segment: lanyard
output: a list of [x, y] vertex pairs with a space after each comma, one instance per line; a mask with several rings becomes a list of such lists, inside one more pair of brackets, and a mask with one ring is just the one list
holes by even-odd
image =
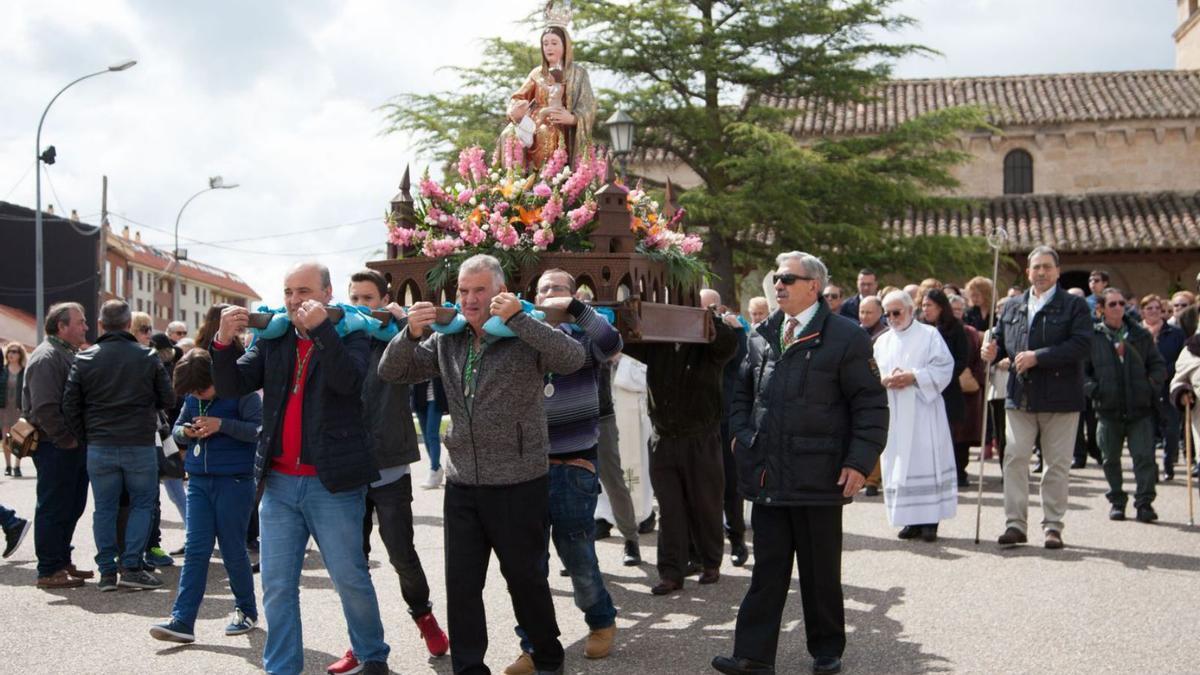
[[475, 352], [475, 340], [472, 335], [468, 340], [468, 348], [467, 359], [464, 371], [463, 382], [464, 397], [470, 399], [474, 396], [481, 356], [486, 345], [481, 343], [479, 351]]
[[[206, 412], [211, 406], [211, 401], [207, 401], [197, 399], [199, 413], [196, 417], [206, 417]], [[203, 446], [205, 446], [204, 439], [197, 439], [196, 445], [193, 451], [194, 456], [199, 457]]]
[[293, 394], [298, 394], [303, 381], [303, 376], [308, 363], [313, 353], [315, 347], [312, 344], [301, 359], [299, 342], [296, 349], [296, 356], [297, 366], [292, 391]]

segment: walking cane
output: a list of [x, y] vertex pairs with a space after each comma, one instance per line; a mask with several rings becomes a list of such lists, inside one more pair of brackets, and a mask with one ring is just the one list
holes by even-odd
[[[991, 369], [989, 364], [985, 371], [981, 392], [983, 398], [980, 448], [978, 458], [979, 469], [975, 535], [974, 542], [977, 546], [980, 542], [981, 512], [982, 506], [983, 487], [986, 465], [984, 457], [987, 431], [987, 419], [991, 407], [988, 395]], [[992, 292], [988, 331], [985, 335], [985, 339], [994, 340], [993, 332], [996, 325], [996, 303], [998, 296], [998, 271], [1000, 252], [1009, 235], [1002, 226], [996, 225], [991, 233], [987, 237], [987, 243], [993, 250], [993, 259]], [[994, 422], [994, 428], [998, 425]]]
[[1186, 482], [1188, 497], [1188, 512], [1189, 516], [1188, 523], [1189, 527], [1194, 526], [1194, 496], [1192, 488], [1193, 443], [1191, 417], [1192, 419], [1192, 406], [1188, 405], [1185, 409], [1185, 422], [1184, 426], [1185, 434], [1185, 447], [1186, 463], [1185, 467], [1186, 475]]

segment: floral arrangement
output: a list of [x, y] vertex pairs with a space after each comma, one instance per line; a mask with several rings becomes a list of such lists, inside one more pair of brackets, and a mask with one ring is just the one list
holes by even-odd
[[[401, 255], [413, 253], [447, 261], [439, 277], [468, 255], [484, 252], [497, 256], [509, 268], [535, 261], [540, 252], [584, 252], [591, 249], [587, 236], [594, 226], [597, 206], [594, 194], [602, 186], [608, 171], [608, 158], [594, 147], [571, 168], [566, 151], [559, 148], [539, 171], [526, 172], [520, 153], [501, 147], [490, 167], [485, 160], [485, 151], [477, 145], [461, 151], [457, 167], [458, 181], [441, 185], [426, 174], [419, 183], [419, 195], [414, 206], [417, 221], [413, 228], [397, 222], [388, 214], [388, 241], [401, 249]], [[628, 194], [631, 228], [638, 241], [637, 251], [653, 258], [668, 261], [671, 270], [681, 270], [680, 277], [700, 276], [706, 269], [696, 257], [704, 245], [700, 237], [682, 232], [683, 208], [668, 219], [662, 215], [659, 204], [648, 196], [640, 183]]]

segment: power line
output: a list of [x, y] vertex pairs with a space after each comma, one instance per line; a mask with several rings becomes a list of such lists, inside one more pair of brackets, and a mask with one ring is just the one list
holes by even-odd
[[34, 166], [38, 163], [38, 159], [35, 159], [33, 164], [28, 167], [25, 172], [20, 178], [6, 194], [4, 199], [6, 200], [17, 190], [33, 169]]
[[[302, 252], [284, 252], [253, 250], [227, 246], [218, 243], [208, 242], [181, 236], [180, 239], [195, 245], [212, 247], [217, 249], [246, 254], [255, 255], [294, 257], [313, 257], [325, 255], [363, 251], [372, 248], [376, 248], [380, 245], [377, 243], [346, 249], [330, 251]], [[135, 225], [166, 235], [173, 236], [172, 232], [134, 220], [122, 214], [110, 210], [110, 214]]]

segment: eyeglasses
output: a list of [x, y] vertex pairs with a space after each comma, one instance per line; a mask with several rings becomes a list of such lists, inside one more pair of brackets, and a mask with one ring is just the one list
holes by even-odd
[[838, 293], [824, 293], [823, 296], [827, 299], [840, 299], [842, 294]]
[[147, 334], [151, 332], [152, 328], [151, 326], [142, 326], [137, 329], [137, 332]]
[[904, 310], [890, 310], [885, 313], [890, 318], [898, 318], [904, 315]]
[[1106, 306], [1110, 308], [1123, 307], [1126, 305], [1126, 301], [1111, 301], [1107, 303], [1106, 302]]
[[1170, 304], [1175, 308], [1188, 308], [1191, 304], [1184, 302], [1175, 302]]
[[790, 273], [786, 273], [782, 274], [774, 274], [772, 277], [774, 285], [775, 284], [783, 283], [786, 287], [795, 284], [798, 280], [811, 281], [815, 279], [811, 277], [798, 275]]

